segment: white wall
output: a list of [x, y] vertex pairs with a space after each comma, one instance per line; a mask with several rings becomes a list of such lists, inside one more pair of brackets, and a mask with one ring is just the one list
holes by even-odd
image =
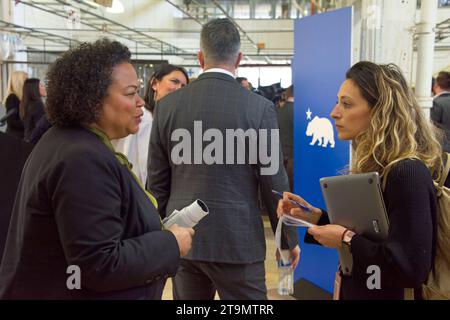
[[378, 63], [395, 63], [402, 69], [407, 79], [411, 79], [411, 71], [412, 65], [414, 24], [416, 9], [416, 0], [360, 0], [354, 2], [353, 21], [353, 41], [352, 62], [355, 63], [362, 60], [366, 60]]

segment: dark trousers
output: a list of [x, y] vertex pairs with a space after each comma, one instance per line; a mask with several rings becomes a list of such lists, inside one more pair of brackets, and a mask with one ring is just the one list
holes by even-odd
[[267, 300], [267, 291], [265, 283], [265, 267], [263, 261], [249, 264], [237, 264], [204, 262], [194, 261], [182, 259], [177, 273], [173, 280], [173, 294], [174, 300], [213, 300], [217, 289], [220, 300]]

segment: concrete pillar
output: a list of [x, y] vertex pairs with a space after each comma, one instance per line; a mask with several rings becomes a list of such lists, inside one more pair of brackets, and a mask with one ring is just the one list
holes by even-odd
[[432, 73], [433, 67], [434, 51], [435, 33], [434, 29], [436, 24], [436, 17], [438, 5], [438, 0], [421, 1], [421, 16], [419, 24], [417, 25], [418, 45], [417, 70], [416, 79], [416, 89], [415, 93], [420, 106], [424, 109], [425, 114], [429, 117], [430, 108], [432, 107], [431, 86]]

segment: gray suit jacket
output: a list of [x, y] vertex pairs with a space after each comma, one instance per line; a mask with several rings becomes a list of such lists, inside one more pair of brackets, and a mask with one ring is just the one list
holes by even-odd
[[[271, 189], [282, 191], [289, 189], [287, 176], [283, 166], [281, 149], [276, 157], [279, 165], [275, 175], [261, 175], [260, 171], [263, 166], [259, 160], [257, 164], [249, 164], [249, 145], [247, 140], [245, 164], [236, 164], [236, 150], [233, 164], [226, 164], [226, 159], [231, 155], [226, 153], [226, 129], [241, 129], [245, 131], [249, 129], [278, 129], [277, 116], [273, 104], [266, 99], [241, 87], [232, 77], [221, 73], [212, 72], [202, 74], [195, 82], [161, 99], [157, 105], [150, 139], [147, 187], [158, 200], [160, 213], [162, 217], [188, 205], [196, 199], [204, 200], [211, 213], [197, 225], [192, 249], [186, 258], [192, 260], [227, 263], [250, 263], [265, 260], [265, 235], [258, 200], [258, 185], [260, 185], [263, 200], [268, 210], [273, 230], [277, 222], [276, 211], [277, 199], [271, 194]], [[212, 142], [203, 140], [203, 148], [194, 148], [194, 140], [201, 141], [198, 132], [194, 132], [194, 121], [201, 121], [202, 133], [211, 128], [219, 129], [223, 136], [223, 163], [206, 165], [201, 152]], [[172, 141], [171, 136], [175, 129], [186, 128], [193, 139], [186, 143], [191, 146], [192, 152], [188, 157], [192, 164], [175, 164], [171, 155], [173, 148], [184, 140]], [[283, 242], [285, 247], [293, 248], [298, 242], [296, 229], [286, 227], [283, 231]], [[200, 159], [201, 164], [194, 164], [194, 158]], [[270, 144], [271, 139], [263, 139]]]
[[430, 114], [431, 118], [437, 126], [443, 129], [445, 133], [445, 137], [443, 147], [444, 151], [450, 152], [450, 93], [444, 93], [437, 97], [433, 101], [433, 106], [431, 109]]

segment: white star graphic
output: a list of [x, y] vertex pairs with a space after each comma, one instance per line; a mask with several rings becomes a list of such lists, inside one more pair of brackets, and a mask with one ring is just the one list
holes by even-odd
[[309, 107], [307, 113], [306, 111], [307, 119], [307, 120], [311, 120], [312, 111], [311, 113], [310, 109]]

